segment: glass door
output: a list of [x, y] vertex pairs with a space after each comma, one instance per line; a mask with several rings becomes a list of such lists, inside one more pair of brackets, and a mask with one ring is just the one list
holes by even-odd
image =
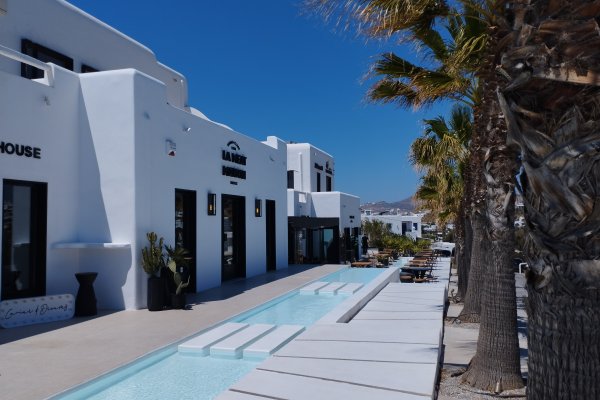
[[266, 211], [265, 215], [266, 219], [266, 253], [267, 271], [272, 271], [276, 270], [276, 229], [275, 204], [275, 200], [266, 200]]
[[2, 224], [2, 300], [45, 295], [46, 285], [46, 239], [47, 209], [47, 183], [4, 180], [3, 185]]
[[190, 275], [189, 285], [185, 291], [192, 293], [196, 292], [196, 191], [177, 189], [175, 191], [175, 243], [176, 247], [182, 247], [188, 251], [188, 271]]
[[224, 281], [246, 276], [246, 268], [245, 259], [246, 255], [245, 248], [245, 197], [229, 195], [222, 195], [222, 274], [222, 281]]

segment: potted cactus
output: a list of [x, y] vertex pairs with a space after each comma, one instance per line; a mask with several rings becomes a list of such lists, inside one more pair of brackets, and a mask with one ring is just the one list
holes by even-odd
[[171, 273], [172, 273], [174, 285], [171, 286], [175, 292], [170, 293], [170, 297], [171, 307], [175, 309], [183, 309], [186, 305], [186, 297], [185, 288], [189, 285], [190, 277], [188, 270], [188, 251], [181, 247], [174, 248], [170, 246], [165, 247], [168, 257], [167, 266]]
[[163, 238], [158, 239], [156, 233], [152, 232], [148, 232], [146, 235], [148, 241], [148, 245], [142, 249], [142, 258], [141, 263], [144, 270], [148, 275], [147, 306], [149, 311], [159, 311], [163, 309], [165, 304], [164, 297], [164, 290], [162, 282], [158, 274], [161, 269], [165, 264], [165, 258], [163, 252]]

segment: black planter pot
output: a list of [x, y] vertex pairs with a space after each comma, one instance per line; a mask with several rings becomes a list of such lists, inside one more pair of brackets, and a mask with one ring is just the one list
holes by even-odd
[[152, 276], [148, 278], [147, 302], [147, 306], [149, 311], [161, 311], [164, 307], [165, 303], [164, 288], [163, 282], [160, 277]]
[[171, 294], [171, 307], [174, 309], [184, 309], [186, 305], [186, 295], [184, 291], [183, 293], [177, 294]]

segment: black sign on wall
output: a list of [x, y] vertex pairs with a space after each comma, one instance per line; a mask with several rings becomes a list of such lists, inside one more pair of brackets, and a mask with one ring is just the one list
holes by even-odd
[[40, 148], [27, 145], [19, 144], [8, 142], [0, 141], [0, 154], [12, 155], [29, 158], [41, 159], [41, 150]]
[[[246, 166], [247, 157], [239, 153], [241, 147], [234, 141], [229, 141], [227, 144], [227, 149], [222, 150], [222, 160], [228, 162], [242, 166]], [[223, 165], [222, 168], [222, 175], [224, 176], [236, 178], [241, 179], [246, 179], [246, 171], [238, 167], [233, 166]]]

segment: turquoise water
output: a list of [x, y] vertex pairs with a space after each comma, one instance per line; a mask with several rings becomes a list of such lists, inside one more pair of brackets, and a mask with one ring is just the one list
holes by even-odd
[[[242, 377], [256, 367], [259, 362], [241, 359], [236, 360], [185, 355], [179, 354], [174, 347], [161, 351], [127, 367], [83, 387], [75, 392], [57, 398], [70, 400], [81, 399], [105, 400], [196, 399], [212, 399], [236, 382]], [[309, 326], [326, 314], [348, 297], [343, 295], [314, 295], [295, 292], [266, 303], [229, 320], [235, 322], [280, 324], [296, 324]], [[320, 279], [320, 281], [331, 282], [368, 283], [385, 269], [358, 269], [346, 268]]]
[[309, 326], [348, 297], [341, 295], [334, 296], [298, 294], [297, 293], [281, 301], [261, 310], [260, 309], [248, 316], [243, 316], [239, 319], [235, 319], [235, 322], [278, 324], [293, 324]]

